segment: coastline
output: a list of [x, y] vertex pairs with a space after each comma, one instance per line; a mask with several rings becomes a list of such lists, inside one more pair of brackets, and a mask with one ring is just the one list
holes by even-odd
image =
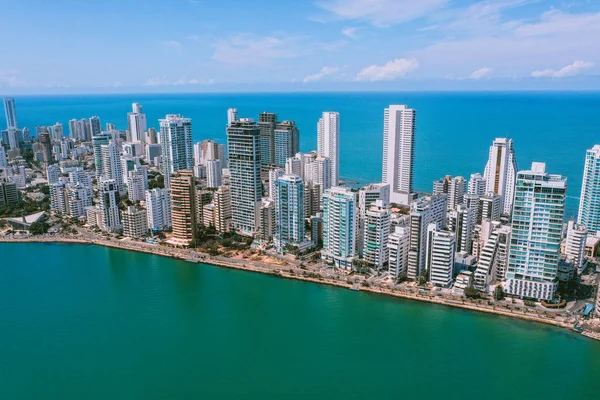
[[[349, 289], [354, 288], [351, 284], [331, 279], [304, 276], [277, 269], [277, 264], [270, 269], [254, 265], [224, 261], [201, 253], [195, 253], [196, 257], [186, 257], [184, 250], [153, 245], [135, 246], [141, 244], [137, 242], [117, 242], [113, 240], [107, 240], [59, 237], [38, 237], [12, 238], [0, 237], [0, 243], [58, 243], [95, 245], [123, 250], [127, 250], [171, 258], [194, 263], [202, 263], [215, 266], [271, 275], [287, 279], [291, 279]], [[495, 306], [490, 306], [457, 300], [441, 299], [435, 296], [421, 295], [404, 291], [361, 286], [360, 291], [376, 294], [447, 306], [485, 313], [492, 314], [551, 325], [567, 329], [572, 332], [579, 332], [583, 336], [593, 339], [600, 340], [600, 335], [592, 332], [580, 332], [574, 329], [572, 324], [524, 312], [523, 313], [502, 310]]]

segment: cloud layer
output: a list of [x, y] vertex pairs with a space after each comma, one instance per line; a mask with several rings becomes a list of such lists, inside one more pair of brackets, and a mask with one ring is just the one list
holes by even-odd
[[575, 75], [581, 72], [582, 70], [590, 68], [594, 66], [595, 63], [578, 60], [572, 63], [561, 68], [557, 70], [550, 69], [538, 70], [532, 72], [531, 76], [535, 78], [549, 77], [554, 78], [561, 78]]
[[376, 65], [372, 65], [364, 68], [359, 72], [355, 78], [356, 81], [368, 81], [372, 82], [381, 81], [389, 81], [404, 77], [407, 73], [416, 69], [419, 67], [419, 62], [414, 58], [406, 59], [408, 58], [397, 58], [380, 66]]

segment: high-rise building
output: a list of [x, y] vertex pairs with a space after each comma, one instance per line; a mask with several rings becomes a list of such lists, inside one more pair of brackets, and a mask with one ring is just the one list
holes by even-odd
[[319, 157], [326, 157], [330, 160], [331, 170], [330, 186], [338, 186], [339, 182], [339, 164], [340, 122], [340, 117], [338, 112], [323, 112], [322, 116], [319, 120], [317, 125], [318, 139], [318, 148], [317, 152]]
[[407, 279], [416, 280], [426, 271], [427, 245], [427, 229], [430, 224], [435, 223], [439, 230], [446, 228], [447, 197], [446, 193], [433, 196], [422, 198], [412, 204], [410, 219], [410, 241], [408, 257], [407, 274]]
[[100, 196], [100, 208], [102, 224], [102, 230], [109, 232], [115, 232], [120, 231], [122, 227], [118, 205], [119, 205], [119, 190], [117, 182], [111, 178], [106, 180], [101, 180], [99, 184]]
[[222, 170], [220, 160], [216, 159], [206, 161], [206, 184], [207, 188], [217, 188], [221, 186], [222, 180]]
[[485, 194], [486, 190], [486, 181], [484, 177], [479, 173], [471, 174], [468, 184], [468, 191], [467, 189], [468, 194], [481, 196]]
[[79, 122], [75, 119], [71, 119], [70, 121], [69, 119], [69, 137], [75, 140], [79, 140], [80, 138], [78, 132], [78, 126], [77, 122]]
[[19, 192], [15, 183], [14, 182], [10, 182], [6, 179], [0, 178], [0, 206], [9, 206], [15, 204], [19, 202]]
[[584, 266], [585, 262], [584, 254], [585, 250], [588, 231], [587, 227], [585, 225], [577, 224], [572, 220], [568, 222], [568, 226], [566, 238], [565, 253], [567, 260], [572, 263], [575, 268], [580, 269]]
[[269, 178], [268, 197], [274, 200], [276, 199], [277, 189], [276, 185], [279, 178], [285, 175], [295, 175], [292, 173], [288, 173], [280, 168], [273, 168], [269, 170]]
[[147, 127], [146, 114], [143, 113], [142, 106], [138, 103], [132, 103], [132, 112], [128, 113], [128, 127], [132, 143], [133, 142], [139, 142], [146, 143], [146, 136]]
[[142, 237], [146, 235], [148, 231], [147, 220], [147, 215], [146, 210], [142, 209], [138, 209], [134, 206], [129, 206], [122, 212], [123, 230], [123, 236], [131, 238], [138, 238]]
[[307, 182], [309, 183], [305, 183], [304, 204], [304, 217], [309, 218], [312, 216], [316, 216], [320, 211], [321, 207], [321, 203], [322, 193], [320, 185], [313, 184], [312, 182]]
[[221, 185], [214, 195], [213, 203], [215, 207], [215, 229], [219, 232], [228, 232], [230, 229], [232, 215], [231, 204], [231, 194], [229, 186]]
[[[92, 145], [94, 152], [94, 158], [96, 173], [95, 172], [96, 178], [101, 177], [104, 171], [102, 151], [102, 145], [108, 145], [111, 138], [110, 134], [103, 133], [103, 134], [92, 137]], [[73, 119], [70, 123], [74, 121]]]
[[286, 165], [286, 160], [299, 152], [299, 131], [294, 121], [284, 121], [281, 123], [277, 123], [274, 130], [274, 164], [283, 167]]
[[90, 136], [85, 140], [88, 140], [102, 133], [100, 118], [96, 116], [92, 116], [89, 121], [90, 132]]
[[61, 214], [68, 214], [68, 180], [65, 178], [61, 178], [54, 183], [49, 185], [50, 204], [50, 208], [54, 213]]
[[63, 126], [61, 123], [57, 122], [53, 127], [52, 125], [52, 140], [55, 142], [61, 142], [64, 137]]
[[277, 252], [284, 253], [287, 246], [294, 246], [300, 249], [305, 241], [304, 232], [305, 228], [304, 223], [304, 183], [300, 177], [292, 175], [284, 175], [277, 180], [276, 185], [275, 213], [276, 217], [276, 228], [274, 240]]
[[479, 201], [479, 205], [478, 209], [480, 213], [476, 218], [476, 222], [480, 225], [483, 219], [488, 219], [491, 221], [499, 221], [502, 213], [502, 197], [494, 192], [489, 192], [485, 195], [480, 197]]
[[512, 210], [512, 204], [514, 196], [516, 174], [518, 170], [512, 139], [502, 138], [496, 138], [490, 148], [488, 161], [485, 168], [484, 177], [486, 181], [486, 192], [492, 192], [501, 196], [501, 209], [503, 214], [509, 215]]
[[269, 198], [262, 198], [258, 213], [258, 223], [257, 238], [267, 241], [271, 241], [274, 237], [276, 233], [276, 210], [275, 201]]
[[328, 157], [323, 157], [319, 156], [314, 159], [314, 161], [310, 162], [305, 165], [305, 172], [304, 174], [306, 182], [310, 182], [314, 184], [319, 185], [322, 189], [324, 191], [332, 187], [333, 185], [331, 178], [332, 175], [331, 170], [332, 166], [331, 161]]
[[557, 287], [557, 277], [563, 219], [564, 215], [567, 184], [566, 180], [559, 175], [551, 175], [547, 173], [545, 164], [533, 162], [530, 170], [518, 171], [512, 217], [512, 233], [509, 262], [505, 286], [505, 291], [509, 294], [520, 297], [548, 300], [552, 299]]
[[0, 168], [3, 168], [7, 166], [8, 164], [6, 154], [6, 152], [3, 146], [0, 145]]
[[447, 287], [450, 285], [453, 279], [455, 247], [455, 234], [445, 230], [439, 230], [437, 223], [432, 223], [427, 226], [426, 261], [426, 271], [429, 271], [429, 281], [436, 286]]
[[364, 260], [375, 268], [383, 268], [388, 262], [388, 256], [389, 252], [388, 245], [388, 241], [390, 233], [391, 221], [391, 211], [388, 203], [383, 200], [378, 199], [367, 208], [364, 215], [363, 235], [363, 247], [361, 253]]
[[357, 250], [359, 255], [363, 255], [364, 242], [364, 238], [365, 230], [364, 232], [365, 216], [367, 211], [375, 201], [382, 200], [385, 207], [390, 204], [390, 188], [389, 184], [381, 183], [376, 183], [374, 184], [369, 184], [359, 190], [358, 195], [357, 218]]
[[43, 131], [39, 136], [40, 143], [42, 148], [43, 156], [43, 161], [45, 165], [49, 165], [55, 162], [52, 152], [52, 143], [50, 135], [47, 131]]
[[467, 192], [467, 183], [464, 178], [460, 176], [452, 178], [451, 176], [446, 176], [446, 177], [436, 181], [434, 181], [433, 188], [433, 195], [444, 193], [448, 195], [448, 210], [453, 210], [463, 203], [465, 193]]
[[181, 115], [168, 114], [165, 119], [160, 119], [160, 138], [162, 162], [162, 170], [166, 186], [170, 181], [170, 176], [174, 173], [180, 170], [192, 170], [194, 165], [193, 155], [192, 128], [191, 119], [181, 117]]
[[390, 105], [384, 112], [383, 164], [382, 173], [382, 182], [390, 184], [391, 190], [391, 202], [403, 205], [410, 205], [416, 198], [413, 187], [414, 145], [416, 118], [416, 110], [410, 109], [405, 105]]
[[355, 257], [357, 220], [356, 209], [356, 194], [352, 192], [350, 188], [344, 187], [333, 187], [330, 189], [326, 190], [323, 196], [323, 243], [322, 258], [340, 268], [351, 269], [353, 261]]
[[509, 260], [509, 251], [511, 232], [510, 226], [506, 225], [502, 225], [497, 221], [492, 223], [491, 232], [484, 245], [481, 250], [474, 276], [475, 284], [475, 288], [484, 292], [488, 292], [491, 283], [504, 281]]
[[145, 200], [146, 196], [146, 191], [148, 188], [148, 178], [147, 167], [142, 165], [136, 164], [133, 169], [127, 172], [126, 183], [128, 195], [129, 200], [133, 202]]
[[62, 175], [59, 164], [51, 164], [46, 167], [46, 175], [49, 186], [50, 185], [58, 182], [59, 179]]
[[195, 243], [197, 235], [197, 219], [196, 214], [197, 210], [196, 203], [196, 187], [192, 170], [179, 170], [173, 174], [170, 184], [171, 204], [171, 213], [172, 235], [170, 242], [175, 245], [187, 247]]
[[227, 114], [227, 124], [228, 126], [232, 125], [232, 123], [236, 122], [239, 120], [237, 108], [229, 108]]
[[101, 155], [102, 159], [101, 163], [103, 169], [102, 174], [102, 178], [106, 180], [114, 180], [119, 192], [124, 192], [125, 188], [123, 174], [123, 169], [118, 145], [115, 140], [110, 140], [108, 144], [101, 145]]
[[260, 143], [261, 165], [271, 165], [275, 164], [275, 129], [277, 124], [278, 116], [276, 113], [264, 112], [259, 115], [258, 125], [260, 130]]
[[449, 211], [447, 215], [448, 226], [448, 230], [455, 234], [456, 244], [456, 252], [465, 252], [470, 254], [472, 249], [472, 239], [475, 222], [475, 214], [473, 209], [467, 208], [463, 203], [454, 210]]
[[89, 120], [86, 118], [82, 118], [84, 119], [80, 119], [77, 123], [77, 129], [79, 136], [79, 140], [83, 141], [87, 141], [91, 140], [92, 135], [91, 134], [91, 128]]
[[591, 149], [587, 150], [586, 154], [578, 215], [577, 223], [585, 225], [590, 232], [596, 232], [600, 231], [600, 145], [594, 145]]
[[398, 278], [399, 276], [406, 275], [408, 262], [408, 254], [410, 246], [410, 231], [408, 227], [404, 227], [396, 226], [394, 232], [391, 233], [388, 239], [389, 263], [389, 271], [394, 278]]
[[258, 125], [253, 122], [238, 121], [233, 123], [227, 129], [227, 134], [229, 154], [230, 183], [232, 215], [232, 227], [243, 234], [250, 235], [257, 231], [258, 213], [262, 196], [262, 186], [260, 170], [261, 155], [260, 138], [261, 131]]
[[18, 130], [18, 125], [16, 111], [15, 99], [12, 97], [4, 97], [3, 102], [4, 100], [4, 106], [7, 128], [8, 129], [13, 128]]
[[91, 187], [86, 187], [81, 184], [71, 184], [68, 188], [68, 215], [72, 217], [82, 217], [86, 215], [86, 208], [93, 206], [92, 195], [92, 191]]
[[171, 226], [171, 206], [169, 189], [162, 189], [157, 188], [146, 191], [146, 200], [145, 204], [147, 212], [147, 224], [149, 229], [154, 231], [163, 230], [168, 230]]

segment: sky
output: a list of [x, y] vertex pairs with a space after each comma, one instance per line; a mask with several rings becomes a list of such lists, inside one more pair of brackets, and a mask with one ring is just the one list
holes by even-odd
[[0, 24], [3, 34], [0, 44], [0, 94], [54, 93], [264, 91], [385, 90], [600, 90], [600, 0], [144, 0], [0, 0]]

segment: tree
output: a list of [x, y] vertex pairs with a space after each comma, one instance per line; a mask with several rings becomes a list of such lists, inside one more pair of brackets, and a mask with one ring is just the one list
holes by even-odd
[[464, 295], [468, 298], [472, 299], [476, 299], [480, 297], [480, 292], [474, 288], [470, 287], [468, 287], [464, 289]]
[[497, 285], [494, 291], [494, 299], [498, 301], [501, 300], [503, 300], [505, 297], [504, 291], [503, 291], [502, 287], [503, 286]]
[[29, 231], [31, 234], [36, 235], [44, 234], [48, 232], [49, 226], [45, 221], [39, 222], [39, 221], [31, 224]]

